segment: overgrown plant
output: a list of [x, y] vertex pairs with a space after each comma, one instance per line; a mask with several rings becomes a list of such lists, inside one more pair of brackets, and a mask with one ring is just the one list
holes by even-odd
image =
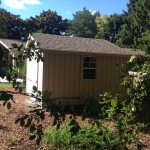
[[150, 94], [150, 56], [148, 55], [143, 56], [137, 55], [139, 56], [132, 56], [130, 60], [127, 65], [128, 69], [128, 71], [124, 78], [123, 83], [126, 86], [127, 90], [127, 97], [130, 102], [132, 100], [135, 101], [136, 105], [138, 105], [140, 106], [143, 102], [144, 101], [150, 102], [150, 98], [149, 100]]
[[107, 93], [107, 92], [103, 95], [103, 99], [105, 103], [104, 107], [102, 109], [103, 114], [102, 115], [104, 116], [104, 120], [111, 122], [116, 133], [115, 143], [116, 143], [113, 147], [113, 148], [118, 149], [128, 149], [133, 145], [137, 147], [143, 146], [141, 142], [140, 144], [138, 137], [138, 133], [140, 132], [141, 127], [144, 127], [144, 124], [142, 124], [135, 122], [135, 113], [136, 109], [135, 102], [134, 100], [129, 102], [130, 101], [126, 100], [122, 102], [118, 102], [117, 96], [113, 97], [109, 94], [111, 93]]
[[[136, 123], [135, 120], [135, 105], [134, 101], [129, 103], [128, 101], [118, 102], [117, 96], [113, 97], [110, 93], [106, 92], [103, 96], [103, 103], [101, 106], [102, 110], [97, 119], [90, 119], [88, 124], [84, 126], [79, 123], [73, 118], [71, 118], [69, 124], [61, 127], [60, 129], [56, 130], [56, 128], [52, 128], [48, 130], [45, 131], [44, 140], [45, 138], [46, 142], [44, 146], [52, 148], [60, 148], [67, 149], [71, 148], [84, 149], [89, 149], [89, 150], [93, 149], [110, 150], [131, 149], [135, 148], [140, 149], [144, 146], [140, 141], [138, 137], [138, 134], [140, 131], [144, 126], [144, 124]], [[63, 139], [61, 138], [64, 137]]]

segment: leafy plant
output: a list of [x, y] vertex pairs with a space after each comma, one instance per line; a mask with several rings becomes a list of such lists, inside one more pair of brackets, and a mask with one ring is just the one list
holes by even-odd
[[96, 115], [96, 116], [100, 113], [101, 109], [100, 105], [97, 99], [94, 98], [90, 95], [89, 94], [85, 100], [84, 114], [87, 115], [93, 114], [92, 115], [92, 116]]
[[[49, 129], [44, 132], [44, 137], [45, 145], [46, 147], [61, 148], [69, 149], [69, 148], [88, 149], [98, 149], [96, 148], [105, 149], [111, 146], [110, 145], [109, 141], [114, 139], [116, 135], [113, 133], [116, 133], [110, 130], [107, 130], [107, 127], [105, 127], [102, 125], [100, 129], [97, 125], [91, 125], [81, 126], [81, 127], [77, 134], [72, 136], [71, 131], [70, 133], [71, 128], [70, 124], [67, 125], [63, 126], [59, 129], [53, 128]], [[107, 142], [104, 142], [105, 141]]]
[[15, 145], [17, 141], [17, 137], [13, 136], [9, 136], [8, 134], [7, 139], [10, 143], [11, 142], [12, 145]]

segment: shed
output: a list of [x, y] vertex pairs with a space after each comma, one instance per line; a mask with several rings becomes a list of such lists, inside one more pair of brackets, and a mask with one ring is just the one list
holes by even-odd
[[[3, 57], [7, 58], [8, 61], [14, 65], [15, 65], [15, 62], [13, 58], [12, 60], [12, 58], [17, 56], [19, 53], [17, 48], [13, 48], [12, 45], [13, 44], [15, 43], [16, 44], [19, 46], [23, 44], [26, 44], [21, 41], [23, 40], [10, 39], [6, 39], [0, 38], [0, 58], [1, 58], [3, 54]], [[8, 81], [1, 78], [0, 77], [0, 82], [8, 82]], [[20, 73], [21, 71], [21, 67], [18, 71]]]
[[[31, 94], [33, 85], [37, 86], [38, 90], [48, 89], [48, 90], [53, 92], [53, 97], [61, 99], [65, 104], [78, 104], [83, 103], [74, 98], [81, 96], [85, 97], [89, 94], [95, 98], [100, 99], [99, 95], [110, 91], [114, 88], [117, 87], [125, 92], [124, 86], [121, 86], [121, 80], [119, 77], [121, 74], [119, 70], [116, 70], [116, 64], [125, 64], [129, 60], [131, 55], [144, 54], [138, 51], [135, 52], [128, 49], [124, 49], [117, 46], [108, 41], [101, 39], [93, 39], [89, 38], [73, 37], [57, 35], [35, 33], [31, 36], [30, 34], [30, 40], [34, 40], [40, 43], [40, 47], [43, 52], [44, 58], [44, 62], [40, 62], [38, 63], [34, 60], [31, 61], [27, 60], [27, 70], [26, 91]], [[68, 101], [63, 101], [64, 99]]]

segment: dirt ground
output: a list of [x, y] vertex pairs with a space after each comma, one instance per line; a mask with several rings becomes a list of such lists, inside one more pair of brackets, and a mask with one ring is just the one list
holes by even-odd
[[[17, 124], [14, 123], [18, 116], [19, 116], [26, 113], [27, 115], [29, 111], [32, 110], [35, 105], [34, 101], [29, 98], [29, 96], [22, 95], [10, 88], [9, 88], [4, 91], [9, 91], [13, 93], [15, 102], [14, 104], [11, 100], [11, 103], [12, 105], [10, 110], [8, 110], [6, 106], [4, 108], [3, 103], [4, 102], [0, 102], [0, 150], [37, 150], [42, 149], [41, 146], [38, 146], [36, 145], [34, 139], [33, 141], [29, 140], [29, 136], [30, 134], [28, 129], [21, 127], [19, 123]], [[50, 127], [52, 125], [53, 119], [49, 117], [49, 115], [50, 114], [46, 113], [46, 116], [43, 122], [42, 121], [42, 125], [46, 128]], [[81, 120], [81, 116], [77, 119]], [[69, 115], [67, 115], [67, 118], [69, 118]], [[3, 90], [5, 89], [1, 89], [0, 90]]]
[[[16, 124], [14, 123], [18, 116], [24, 113], [28, 113], [31, 108], [29, 107], [34, 105], [33, 101], [30, 100], [28, 96], [23, 95], [16, 93], [15, 92], [14, 96], [15, 103], [11, 102], [12, 106], [10, 110], [8, 110], [5, 106], [4, 108], [1, 101], [0, 105], [1, 103], [0, 108], [0, 150], [36, 150], [39, 148], [35, 145], [35, 141], [30, 141], [29, 138], [29, 133], [28, 129], [23, 128], [18, 124]], [[12, 89], [6, 89], [13, 92], [14, 92]]]
[[[15, 103], [11, 102], [12, 106], [10, 110], [8, 110], [5, 106], [4, 108], [1, 101], [0, 104], [0, 150], [38, 150], [40, 149], [40, 145], [39, 147], [36, 145], [34, 140], [32, 141], [29, 140], [29, 130], [25, 128], [22, 128], [19, 124], [15, 124], [14, 122], [17, 118], [20, 115], [29, 112], [35, 104], [33, 102], [28, 96], [22, 95], [18, 93], [11, 89], [6, 89], [12, 92], [16, 92], [14, 93], [14, 97]], [[143, 150], [150, 150], [150, 134], [148, 133], [142, 133], [139, 135], [141, 142], [148, 146]], [[48, 127], [52, 124], [52, 120], [47, 114], [45, 119], [42, 124], [46, 127]], [[77, 119], [81, 119], [80, 117]], [[145, 112], [144, 110], [143, 115]], [[142, 118], [142, 113], [141, 116]]]

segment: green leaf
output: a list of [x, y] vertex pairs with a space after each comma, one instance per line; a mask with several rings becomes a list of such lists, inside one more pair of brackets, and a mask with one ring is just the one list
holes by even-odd
[[21, 67], [20, 66], [20, 64], [17, 60], [16, 63], [17, 68]]
[[38, 93], [41, 97], [41, 91], [38, 91]]
[[42, 56], [41, 61], [44, 62], [44, 58]]
[[34, 124], [32, 124], [30, 128], [30, 133], [33, 133], [36, 129]]
[[41, 43], [37, 42], [37, 46], [41, 45], [39, 44]]
[[36, 92], [37, 91], [37, 87], [35, 86], [33, 86], [33, 91]]
[[15, 88], [15, 90], [18, 90], [19, 89], [18, 84]]
[[22, 118], [20, 122], [20, 125], [23, 127], [25, 123], [24, 119]]
[[28, 118], [27, 124], [23, 127], [29, 127], [31, 124], [32, 119], [30, 118]]
[[115, 140], [117, 142], [121, 141], [120, 140], [120, 136], [118, 135], [116, 135]]
[[41, 120], [44, 120], [45, 119], [45, 115], [43, 111], [42, 111], [40, 115]]
[[4, 107], [6, 104], [6, 100], [3, 104]]
[[20, 86], [19, 88], [19, 93], [23, 92], [22, 91], [22, 88]]
[[41, 138], [37, 138], [36, 140], [36, 144], [39, 145], [41, 140]]
[[111, 101], [111, 105], [114, 107], [118, 106], [117, 105], [117, 100], [116, 99], [112, 99]]
[[15, 120], [15, 124], [17, 124], [20, 120], [22, 118], [17, 118], [19, 119]]
[[14, 48], [17, 48], [19, 46], [15, 43], [13, 43], [10, 45]]
[[29, 139], [32, 140], [34, 140], [36, 137], [36, 135], [30, 135]]
[[37, 116], [40, 116], [41, 114], [37, 109], [36, 112]]
[[18, 55], [18, 59], [22, 59], [23, 55]]
[[11, 103], [9, 101], [7, 104], [7, 109], [10, 109], [11, 107]]

